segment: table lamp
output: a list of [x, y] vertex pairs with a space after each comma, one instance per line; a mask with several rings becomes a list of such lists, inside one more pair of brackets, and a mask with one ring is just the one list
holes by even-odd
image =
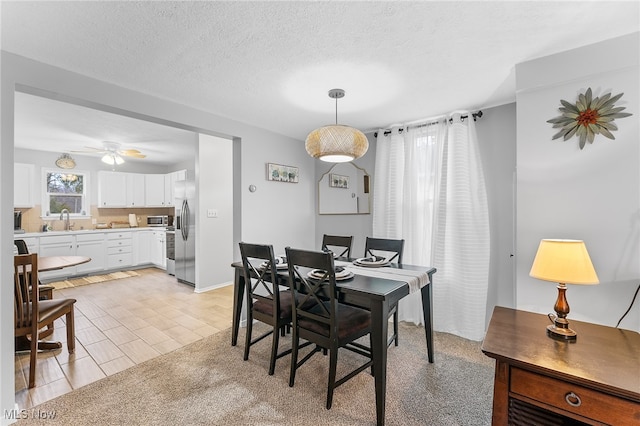
[[542, 239], [540, 243], [529, 275], [534, 278], [558, 283], [558, 296], [554, 306], [555, 314], [548, 315], [553, 324], [547, 327], [547, 335], [554, 338], [571, 341], [577, 338], [577, 333], [569, 328], [569, 323], [566, 317], [570, 310], [566, 297], [566, 284], [598, 284], [599, 281], [583, 240]]

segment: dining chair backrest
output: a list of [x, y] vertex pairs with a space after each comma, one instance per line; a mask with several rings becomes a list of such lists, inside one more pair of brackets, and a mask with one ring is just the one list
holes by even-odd
[[14, 244], [18, 250], [18, 254], [22, 255], [23, 254], [29, 254], [29, 251], [27, 245], [25, 241], [21, 239], [16, 239], [18, 240], [14, 240]]
[[245, 280], [247, 297], [251, 307], [254, 300], [258, 300], [272, 304], [273, 308], [272, 312], [274, 316], [280, 311], [279, 286], [273, 283], [277, 283], [277, 267], [272, 267], [276, 262], [273, 247], [269, 245], [252, 244], [240, 242], [239, 245], [242, 258]]
[[351, 249], [353, 238], [353, 236], [341, 236], [329, 235], [325, 234], [323, 237], [322, 245], [321, 249], [324, 251], [332, 251], [337, 248], [338, 250], [333, 252], [339, 257], [351, 257]]
[[390, 262], [395, 263], [402, 264], [404, 243], [404, 239], [389, 239], [366, 237], [364, 257], [377, 255], [375, 253], [385, 252], [385, 257], [388, 257]]
[[[331, 339], [337, 331], [336, 322], [338, 302], [337, 298], [334, 263], [333, 255], [331, 253], [294, 249], [287, 247], [286, 251], [289, 271], [289, 284], [291, 291], [297, 291], [299, 295], [298, 299], [294, 306], [292, 318], [294, 327], [298, 324], [305, 330], [301, 334], [301, 338], [307, 338], [309, 333], [314, 334], [315, 340], [320, 339], [326, 348]], [[310, 277], [308, 273], [314, 270], [322, 271], [318, 278]], [[314, 325], [322, 324], [318, 327], [305, 327], [300, 324], [309, 324], [311, 321]]]
[[37, 336], [38, 331], [37, 324], [37, 317], [39, 298], [38, 274], [37, 270], [38, 264], [37, 254], [23, 254], [14, 256], [14, 314], [16, 333], [19, 334], [33, 332], [33, 336]]

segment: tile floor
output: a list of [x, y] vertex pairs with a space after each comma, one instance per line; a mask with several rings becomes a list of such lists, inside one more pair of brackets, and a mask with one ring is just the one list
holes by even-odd
[[160, 355], [164, 354], [230, 327], [231, 321], [233, 285], [200, 294], [194, 293], [193, 287], [178, 283], [175, 278], [156, 268], [137, 270], [139, 276], [54, 291], [54, 297], [75, 298], [75, 326], [76, 346], [74, 354], [68, 355], [66, 344], [66, 331], [63, 319], [56, 321], [54, 334], [47, 339], [64, 342], [61, 350], [38, 352], [36, 386], [28, 390], [29, 352], [17, 353], [15, 357], [15, 397], [20, 409], [32, 407], [46, 401]]

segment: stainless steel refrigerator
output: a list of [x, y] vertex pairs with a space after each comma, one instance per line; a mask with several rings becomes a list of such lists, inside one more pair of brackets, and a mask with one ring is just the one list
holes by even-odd
[[182, 180], [175, 183], [174, 193], [175, 203], [175, 217], [176, 221], [175, 226], [175, 275], [178, 281], [184, 283], [195, 286], [195, 251], [196, 229], [196, 219], [195, 214], [196, 210], [195, 199], [195, 182], [188, 180]]

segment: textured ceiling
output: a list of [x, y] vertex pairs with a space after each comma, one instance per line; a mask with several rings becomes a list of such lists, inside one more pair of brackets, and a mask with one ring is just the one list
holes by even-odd
[[304, 140], [310, 130], [335, 121], [335, 105], [326, 92], [335, 86], [346, 90], [346, 97], [338, 101], [338, 120], [365, 131], [443, 114], [455, 110], [489, 107], [515, 101], [514, 65], [518, 63], [640, 30], [638, 1], [476, 2], [165, 2], [2, 2], [2, 49], [7, 51], [108, 82]]

